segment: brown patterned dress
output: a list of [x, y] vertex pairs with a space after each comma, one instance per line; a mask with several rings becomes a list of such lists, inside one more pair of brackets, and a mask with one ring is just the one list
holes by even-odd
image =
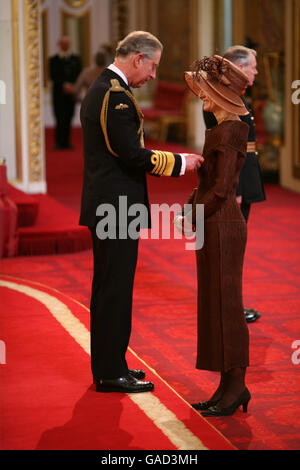
[[227, 371], [232, 368], [249, 366], [249, 334], [244, 315], [242, 292], [242, 284], [243, 262], [247, 233], [246, 224], [236, 201], [236, 190], [238, 183], [240, 171], [245, 161], [247, 137], [249, 129], [248, 125], [240, 121], [225, 121], [207, 131], [203, 153], [205, 160], [198, 172], [198, 187], [193, 193], [188, 202], [193, 204], [193, 221], [195, 222], [195, 204], [204, 204], [204, 247], [196, 252], [198, 285], [198, 339], [196, 368], [214, 371]]

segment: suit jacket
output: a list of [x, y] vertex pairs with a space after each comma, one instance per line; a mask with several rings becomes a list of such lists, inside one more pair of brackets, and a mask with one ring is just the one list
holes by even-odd
[[80, 114], [83, 134], [84, 156], [84, 173], [80, 219], [79, 224], [91, 227], [95, 226], [97, 222], [96, 210], [100, 203], [108, 203], [114, 206], [118, 215], [119, 203], [119, 196], [127, 196], [127, 206], [138, 203], [146, 206], [149, 216], [147, 222], [150, 227], [150, 212], [146, 180], [146, 172], [156, 176], [179, 176], [182, 164], [180, 155], [167, 152], [152, 151], [143, 147], [142, 115], [134, 99], [130, 89], [120, 76], [106, 68], [89, 89], [82, 103]]
[[50, 58], [50, 75], [52, 82], [52, 99], [55, 117], [65, 120], [67, 115], [67, 120], [74, 113], [75, 101], [72, 94], [64, 93], [63, 88], [63, 84], [66, 82], [74, 83], [81, 71], [81, 61], [79, 56], [73, 54], [65, 58], [62, 58], [57, 54]]
[[[252, 203], [264, 201], [266, 199], [264, 189], [261, 171], [258, 160], [258, 155], [257, 151], [247, 151], [246, 160], [241, 170], [236, 194], [242, 197], [243, 202], [248, 203]], [[241, 120], [247, 123], [249, 127], [248, 143], [255, 143], [256, 139], [255, 124], [253, 115], [251, 109], [242, 97], [245, 106], [250, 113], [244, 116], [239, 116]], [[217, 120], [213, 114], [209, 112], [203, 111], [204, 120], [208, 130], [217, 124]]]
[[50, 72], [50, 77], [53, 82], [53, 92], [61, 92], [64, 82], [74, 83], [81, 72], [82, 66], [80, 57], [78, 55], [72, 54], [64, 58], [60, 57], [60, 55], [56, 54], [50, 58], [49, 64]]

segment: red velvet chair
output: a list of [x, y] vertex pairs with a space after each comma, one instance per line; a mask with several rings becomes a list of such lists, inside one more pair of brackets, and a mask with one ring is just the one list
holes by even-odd
[[8, 187], [6, 170], [6, 166], [4, 163], [0, 163], [0, 258], [5, 257], [9, 257], [17, 255], [18, 242], [17, 225], [18, 211], [16, 205], [12, 199], [8, 197]]
[[186, 86], [162, 81], [158, 81], [156, 87], [152, 107], [148, 108], [142, 109], [144, 116], [145, 122], [150, 122], [156, 125], [157, 133], [157, 138], [162, 141], [166, 141], [168, 134], [169, 126], [176, 124], [186, 129], [186, 112], [185, 107], [187, 94], [187, 90]]

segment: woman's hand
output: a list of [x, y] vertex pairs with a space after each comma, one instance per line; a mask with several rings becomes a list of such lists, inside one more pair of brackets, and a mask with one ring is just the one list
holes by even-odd
[[195, 230], [195, 226], [189, 222], [187, 218], [181, 215], [176, 215], [173, 222], [177, 230], [181, 233], [187, 237], [190, 237], [194, 235]]

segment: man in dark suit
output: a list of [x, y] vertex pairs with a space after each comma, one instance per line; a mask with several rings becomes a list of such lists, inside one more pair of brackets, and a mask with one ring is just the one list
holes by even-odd
[[[237, 199], [241, 206], [241, 210], [247, 224], [250, 211], [251, 204], [263, 201], [265, 200], [265, 195], [261, 172], [258, 160], [258, 153], [256, 150], [256, 135], [254, 118], [250, 107], [242, 96], [245, 106], [249, 110], [249, 114], [244, 116], [240, 116], [240, 119], [249, 125], [249, 131], [247, 149], [247, 154], [245, 162], [240, 174], [239, 183], [237, 190]], [[252, 49], [237, 45], [231, 47], [225, 52], [224, 57], [232, 62], [240, 68], [248, 77], [249, 81], [248, 86], [252, 86], [257, 73], [256, 51]], [[245, 318], [248, 323], [256, 321], [260, 316], [256, 309], [245, 308]], [[213, 114], [205, 111], [203, 113], [206, 126], [209, 129], [217, 124]]]
[[[139, 230], [134, 234], [128, 229], [133, 220], [126, 208], [133, 209], [137, 204], [144, 209], [144, 216], [140, 223], [140, 227], [150, 227], [150, 210], [146, 182], [146, 172], [156, 176], [169, 176], [178, 177], [186, 171], [197, 170], [204, 158], [193, 154], [183, 156], [169, 152], [152, 151], [144, 148], [143, 115], [129, 87], [139, 88], [149, 80], [155, 78], [162, 51], [162, 44], [150, 33], [138, 31], [131, 34], [118, 44], [114, 63], [105, 69], [89, 89], [82, 103], [81, 117], [84, 145], [84, 175], [80, 224], [90, 227], [93, 243], [94, 267], [91, 302], [91, 357], [92, 371], [97, 392], [145, 392], [153, 390], [153, 384], [142, 380], [145, 376], [144, 371], [129, 369], [125, 358], [131, 331], [132, 303], [133, 284], [137, 259]], [[109, 213], [112, 208], [116, 215], [108, 221], [107, 237], [103, 229], [103, 223], [105, 212]], [[125, 197], [125, 210], [122, 204]]]
[[76, 80], [82, 69], [80, 56], [70, 53], [70, 42], [68, 37], [64, 36], [59, 40], [58, 44], [60, 49], [58, 54], [51, 57], [49, 62], [50, 72], [50, 77], [53, 83], [52, 86], [52, 97], [53, 109], [56, 122], [55, 149], [67, 149], [72, 148], [70, 144], [70, 136], [71, 124], [74, 113], [75, 105], [75, 101], [73, 95], [64, 91], [64, 83], [74, 83]]

